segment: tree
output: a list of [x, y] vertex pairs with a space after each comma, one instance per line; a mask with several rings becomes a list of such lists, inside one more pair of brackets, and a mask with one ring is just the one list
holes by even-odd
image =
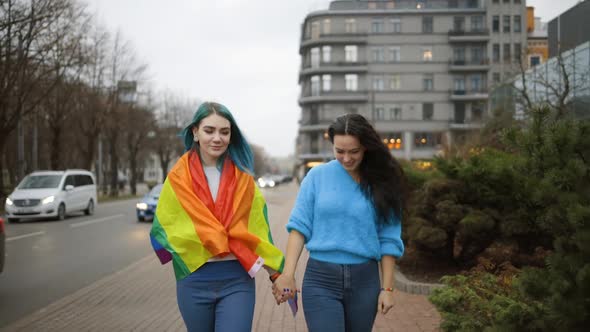
[[[56, 75], [55, 68], [47, 65], [47, 60], [56, 45], [66, 37], [63, 33], [54, 33], [71, 12], [74, 3], [69, 0], [43, 0], [29, 1], [7, 0], [0, 2], [0, 151], [4, 151], [4, 147], [10, 134], [15, 131], [23, 119], [36, 110], [42, 101], [54, 90], [56, 83], [54, 79]], [[22, 163], [19, 167], [19, 176], [23, 176], [24, 168]], [[4, 190], [3, 177], [0, 176], [0, 191]], [[4, 165], [0, 162], [0, 175]], [[0, 192], [0, 197], [5, 194]]]

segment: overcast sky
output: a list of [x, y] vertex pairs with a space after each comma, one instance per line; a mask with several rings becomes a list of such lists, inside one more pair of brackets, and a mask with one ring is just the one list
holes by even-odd
[[[115, 0], [86, 0], [90, 5], [91, 12], [113, 33], [119, 29], [125, 39], [131, 42], [140, 58], [149, 65], [150, 76], [159, 91], [166, 89], [191, 98], [221, 102], [230, 109], [250, 142], [262, 146], [272, 156], [286, 156], [294, 152], [300, 110], [297, 101], [299, 95], [298, 76], [300, 57], [298, 52], [301, 24], [306, 14], [313, 10], [328, 9], [329, 0]], [[526, 5], [535, 6], [535, 14], [547, 22], [577, 3], [577, 0], [529, 0]]]

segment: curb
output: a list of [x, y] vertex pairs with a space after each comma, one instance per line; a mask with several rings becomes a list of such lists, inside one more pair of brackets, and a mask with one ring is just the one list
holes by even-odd
[[433, 283], [429, 283], [415, 282], [408, 279], [396, 268], [394, 275], [395, 288], [403, 292], [411, 294], [422, 295], [430, 295], [433, 290], [444, 286], [443, 284]]

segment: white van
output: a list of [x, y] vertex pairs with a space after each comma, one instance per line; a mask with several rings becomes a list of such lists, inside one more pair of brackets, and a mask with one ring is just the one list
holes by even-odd
[[93, 214], [97, 201], [97, 188], [94, 176], [91, 172], [84, 170], [68, 170], [64, 171], [42, 171], [34, 172], [26, 176], [8, 197], [5, 204], [6, 216], [9, 222], [16, 222], [21, 219], [52, 218], [63, 220], [67, 214], [76, 211], [82, 211], [87, 215]]

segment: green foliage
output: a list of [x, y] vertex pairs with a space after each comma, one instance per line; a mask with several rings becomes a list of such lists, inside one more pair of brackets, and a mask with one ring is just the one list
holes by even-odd
[[444, 331], [474, 331], [478, 330], [491, 331], [545, 331], [544, 322], [536, 319], [547, 311], [540, 302], [529, 299], [512, 286], [515, 279], [512, 275], [502, 275], [498, 276], [485, 272], [477, 271], [466, 275], [449, 276], [441, 278], [446, 287], [435, 289], [429, 299], [441, 313], [443, 320], [441, 327]]
[[443, 175], [435, 168], [427, 169], [420, 169], [416, 167], [409, 162], [401, 162], [402, 166], [408, 182], [409, 188], [412, 191], [422, 187], [424, 183], [432, 179], [439, 178]]
[[[474, 274], [446, 279], [447, 287], [435, 292], [431, 299], [440, 310], [444, 320], [442, 329], [465, 331], [479, 329], [486, 331], [584, 331], [590, 324], [590, 122], [563, 117], [554, 110], [541, 108], [530, 110], [530, 119], [522, 126], [511, 126], [502, 133], [502, 151], [485, 148], [464, 159], [437, 160], [436, 166], [446, 177], [464, 184], [464, 195], [459, 195], [453, 205], [463, 206], [468, 212], [457, 225], [453, 242], [460, 245], [461, 254], [454, 257], [463, 258], [474, 255], [478, 250], [473, 244], [486, 245], [478, 259], [481, 264], [485, 255], [496, 258], [503, 253], [516, 267], [546, 256], [545, 267], [526, 267], [509, 282], [501, 275]], [[421, 217], [429, 222], [429, 227], [449, 230], [449, 224], [442, 216], [452, 215], [449, 202], [440, 205], [441, 210]], [[423, 199], [427, 203], [433, 199], [424, 190]]]

